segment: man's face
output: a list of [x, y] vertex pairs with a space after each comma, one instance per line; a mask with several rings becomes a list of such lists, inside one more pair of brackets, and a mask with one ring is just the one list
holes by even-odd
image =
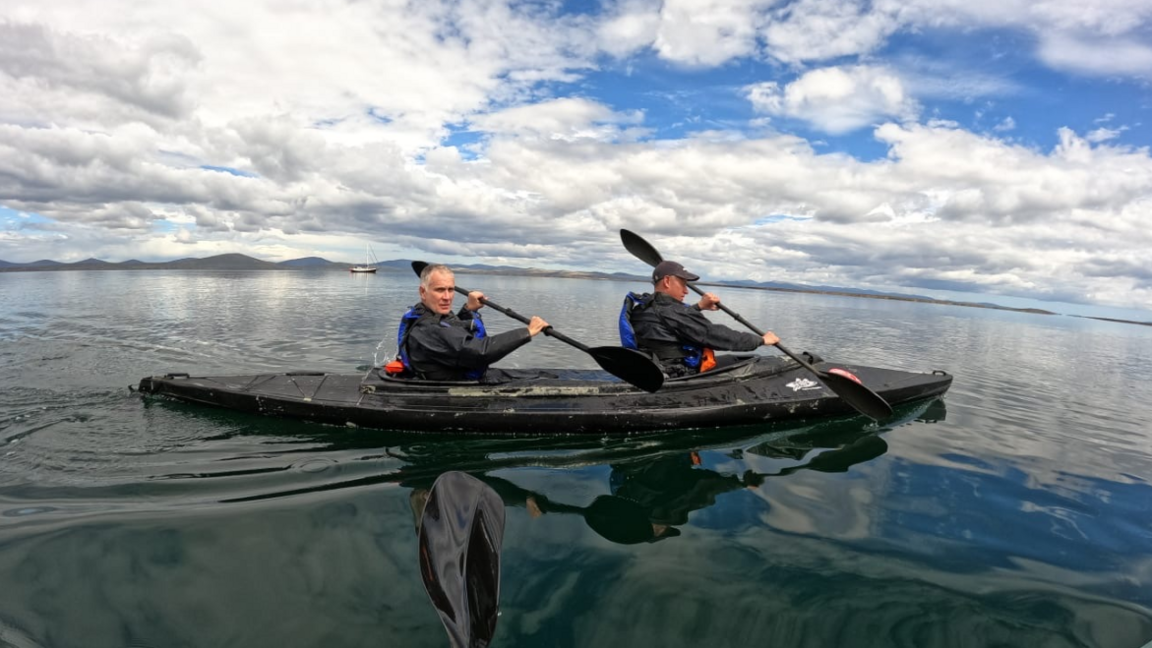
[[441, 271], [435, 271], [429, 277], [429, 284], [426, 288], [422, 283], [419, 289], [420, 298], [425, 307], [441, 316], [451, 312], [455, 291], [454, 278], [453, 274]]
[[663, 278], [657, 286], [657, 290], [665, 293], [679, 301], [683, 301], [687, 294], [688, 290], [686, 281], [679, 277], [669, 275]]

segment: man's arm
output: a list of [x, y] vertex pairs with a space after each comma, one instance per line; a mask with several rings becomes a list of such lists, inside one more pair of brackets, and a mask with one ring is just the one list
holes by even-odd
[[666, 309], [667, 321], [681, 340], [693, 345], [711, 348], [716, 350], [739, 351], [752, 351], [765, 343], [761, 336], [735, 330], [723, 325], [711, 322], [700, 310], [692, 307]]
[[466, 369], [481, 369], [493, 364], [530, 341], [532, 337], [528, 328], [520, 328], [478, 339], [473, 333], [458, 326], [442, 326], [433, 324], [419, 327], [412, 331], [411, 335], [426, 351], [430, 359], [434, 358], [437, 363], [445, 366]]

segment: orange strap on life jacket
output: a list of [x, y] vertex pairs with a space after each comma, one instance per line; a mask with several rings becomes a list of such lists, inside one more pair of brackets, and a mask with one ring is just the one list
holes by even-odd
[[716, 367], [717, 363], [715, 357], [714, 351], [710, 348], [705, 347], [702, 352], [701, 358], [700, 371], [702, 373], [710, 370]]

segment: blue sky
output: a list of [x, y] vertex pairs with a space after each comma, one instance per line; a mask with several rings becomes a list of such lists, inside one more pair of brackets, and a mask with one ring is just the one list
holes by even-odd
[[177, 2], [146, 6], [122, 0], [95, 5], [78, 0], [13, 0], [0, 9], [0, 260], [167, 259], [235, 252], [275, 261], [312, 255], [354, 262], [368, 240], [380, 256], [560, 268], [640, 269], [617, 242], [621, 226], [641, 233], [706, 277], [847, 286], [1152, 320], [1152, 161], [1147, 116], [1152, 100], [1152, 3], [1127, 1], [783, 0], [637, 0], [561, 2], [438, 0], [399, 6], [333, 0], [286, 9], [272, 0]]

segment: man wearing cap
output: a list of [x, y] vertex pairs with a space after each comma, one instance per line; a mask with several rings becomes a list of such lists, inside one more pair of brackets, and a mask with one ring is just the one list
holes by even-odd
[[652, 274], [654, 289], [652, 294], [636, 295], [632, 293], [626, 301], [621, 320], [622, 340], [625, 346], [630, 346], [626, 329], [630, 325], [635, 348], [653, 354], [669, 376], [676, 377], [701, 372], [736, 361], [732, 356], [715, 356], [713, 350], [751, 351], [763, 345], [775, 345], [780, 339], [770, 331], [761, 336], [736, 330], [709, 321], [702, 311], [719, 309], [720, 298], [711, 293], [705, 293], [697, 304], [690, 306], [682, 302], [688, 292], [688, 282], [699, 280], [698, 276], [687, 271], [679, 262], [665, 260], [657, 265]]

